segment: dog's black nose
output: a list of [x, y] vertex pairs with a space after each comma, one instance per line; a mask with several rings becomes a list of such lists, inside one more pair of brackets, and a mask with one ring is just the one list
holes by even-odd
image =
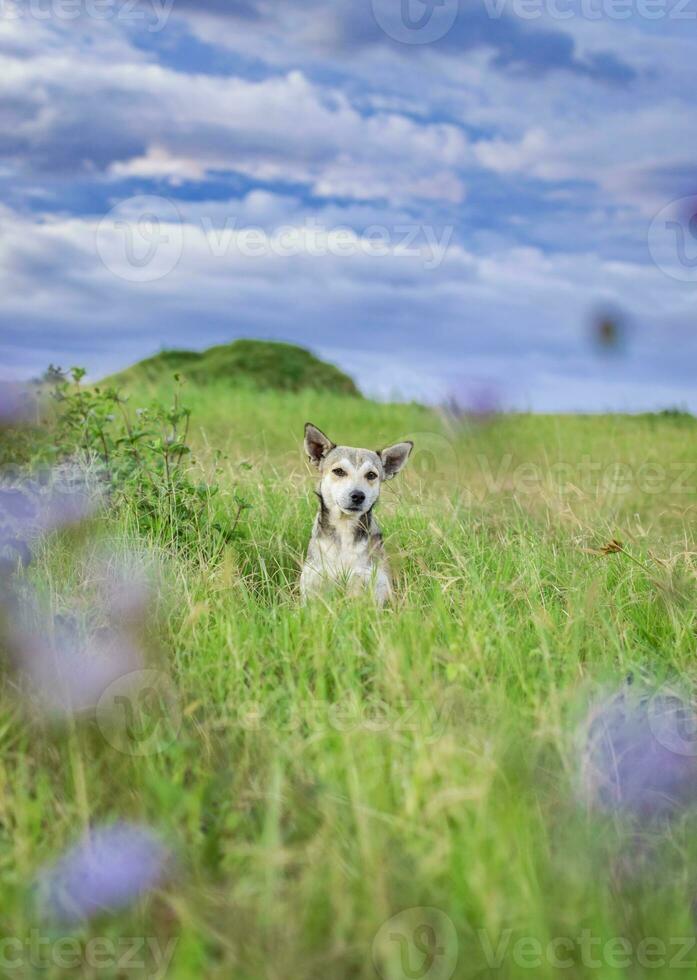
[[365, 493], [361, 491], [353, 491], [351, 494], [351, 500], [354, 505], [358, 505], [363, 503], [365, 499]]

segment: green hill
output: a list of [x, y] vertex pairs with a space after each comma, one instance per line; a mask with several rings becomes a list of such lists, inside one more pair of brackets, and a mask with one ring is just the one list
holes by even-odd
[[250, 384], [258, 388], [291, 391], [310, 389], [360, 396], [360, 392], [351, 378], [335, 366], [321, 360], [306, 349], [287, 343], [241, 339], [228, 344], [215, 346], [201, 352], [180, 349], [164, 350], [105, 380], [111, 383], [122, 384], [163, 381], [176, 372], [189, 381], [199, 384], [221, 379]]

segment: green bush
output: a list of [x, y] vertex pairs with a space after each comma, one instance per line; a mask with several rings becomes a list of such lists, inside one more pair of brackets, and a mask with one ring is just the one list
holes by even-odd
[[236, 492], [222, 500], [218, 479], [221, 456], [216, 454], [213, 470], [208, 479], [194, 479], [195, 470], [188, 440], [191, 410], [181, 403], [181, 379], [175, 374], [176, 387], [171, 404], [167, 406], [155, 401], [133, 410], [116, 387], [86, 387], [82, 385], [85, 372], [83, 368], [72, 368], [68, 378], [57, 377], [50, 394], [56, 409], [44, 431], [43, 449], [35, 452], [46, 457], [48, 444], [56, 462], [77, 456], [96, 464], [107, 490], [110, 505], [133, 522], [137, 531], [180, 553], [210, 561], [218, 557], [224, 545], [236, 535], [246, 503]]

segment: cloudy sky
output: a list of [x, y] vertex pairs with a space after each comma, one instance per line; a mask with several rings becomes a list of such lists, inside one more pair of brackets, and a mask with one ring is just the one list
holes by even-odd
[[[349, 370], [368, 393], [438, 400], [450, 394], [536, 410], [632, 410], [697, 405], [697, 197], [697, 0], [121, 0], [0, 0], [0, 373], [32, 377], [48, 364], [84, 364], [94, 378], [165, 347], [203, 347], [242, 336], [289, 340], [308, 346]], [[608, 316], [619, 328], [617, 344], [600, 345], [595, 325]]]

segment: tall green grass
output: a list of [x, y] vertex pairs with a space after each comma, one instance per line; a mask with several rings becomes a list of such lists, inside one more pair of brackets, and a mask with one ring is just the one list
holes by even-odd
[[[37, 867], [77, 836], [81, 818], [74, 783], [76, 751], [86, 776], [90, 820], [132, 817], [160, 827], [177, 846], [180, 870], [171, 885], [127, 913], [97, 920], [78, 934], [83, 943], [91, 936], [176, 938], [169, 977], [307, 979], [376, 977], [372, 943], [382, 924], [404, 909], [431, 906], [451, 919], [458, 937], [453, 977], [554, 977], [561, 971], [547, 945], [554, 940], [567, 977], [669, 976], [678, 946], [667, 946], [663, 966], [636, 950], [647, 937], [667, 943], [690, 934], [695, 821], [689, 816], [655, 839], [640, 876], [618, 873], [627, 845], [625, 826], [590, 814], [578, 801], [576, 729], [588, 702], [628, 675], [695, 679], [696, 425], [681, 418], [521, 416], [458, 424], [415, 405], [381, 405], [342, 396], [231, 391], [222, 386], [189, 391], [196, 461], [203, 474], [217, 449], [224, 452], [222, 516], [236, 491], [251, 503], [236, 538], [213, 567], [192, 553], [183, 559], [156, 539], [138, 539], [136, 513], [97, 522], [98, 540], [82, 547], [138, 548], [159, 565], [160, 588], [150, 632], [177, 693], [182, 719], [177, 737], [160, 752], [141, 758], [117, 752], [89, 720], [78, 729], [78, 744], [25, 719], [9, 684], [3, 693], [0, 772], [0, 906], [5, 936], [27, 937], [35, 925], [25, 891]], [[395, 601], [381, 612], [366, 598], [299, 603], [297, 579], [314, 512], [313, 476], [301, 454], [302, 427], [310, 419], [338, 442], [376, 447], [406, 436], [417, 444], [408, 470], [384, 489], [379, 515], [395, 575]], [[78, 574], [69, 534], [46, 544], [31, 574], [60, 612], [63, 592]], [[422, 970], [416, 945], [405, 962], [398, 941], [384, 947], [380, 967], [386, 980], [446, 975]], [[604, 945], [619, 938], [631, 945], [633, 967], [621, 967]], [[130, 972], [82, 965], [85, 976], [129, 976]], [[621, 539], [629, 555], [597, 553], [610, 538]], [[594, 967], [581, 946], [585, 929], [593, 939]], [[502, 962], [487, 961], [487, 949], [501, 944]], [[43, 976], [76, 974], [54, 965]], [[132, 391], [133, 406], [147, 393]]]

